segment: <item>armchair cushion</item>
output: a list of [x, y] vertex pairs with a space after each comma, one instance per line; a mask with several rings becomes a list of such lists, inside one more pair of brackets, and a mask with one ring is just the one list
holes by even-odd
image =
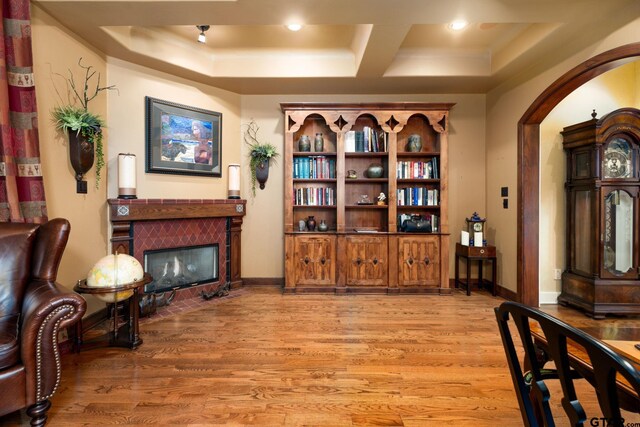
[[18, 363], [20, 353], [18, 337], [18, 326], [19, 314], [0, 317], [0, 370], [10, 367]]
[[23, 224], [0, 234], [0, 369], [11, 367], [20, 361], [20, 348], [18, 340], [18, 333], [20, 314], [27, 284], [29, 280], [32, 248], [38, 225], [30, 224]]

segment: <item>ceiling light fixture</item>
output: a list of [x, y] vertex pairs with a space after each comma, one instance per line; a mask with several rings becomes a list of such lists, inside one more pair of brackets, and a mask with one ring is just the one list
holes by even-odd
[[467, 27], [469, 23], [463, 20], [457, 20], [452, 22], [447, 26], [452, 30], [455, 31], [459, 31]]
[[292, 24], [288, 24], [287, 27], [290, 31], [296, 32], [300, 30], [302, 27], [302, 25], [301, 24], [293, 23]]
[[206, 41], [206, 37], [205, 32], [211, 27], [208, 25], [199, 25], [195, 27], [199, 30], [200, 30], [200, 34], [198, 35], [198, 39], [197, 39], [199, 43], [205, 43]]

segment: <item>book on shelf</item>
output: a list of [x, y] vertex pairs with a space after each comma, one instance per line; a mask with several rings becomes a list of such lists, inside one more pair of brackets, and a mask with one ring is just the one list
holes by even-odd
[[296, 157], [293, 161], [293, 179], [335, 179], [336, 177], [335, 159], [324, 156], [309, 156], [307, 157]]
[[349, 153], [376, 152], [388, 152], [388, 133], [383, 131], [377, 131], [370, 127], [366, 126], [360, 131], [347, 131], [344, 136], [345, 152]]
[[439, 202], [439, 193], [437, 189], [429, 189], [422, 187], [406, 187], [397, 189], [397, 206], [438, 206]]
[[397, 172], [396, 177], [399, 179], [438, 179], [437, 166], [437, 161], [435, 157], [428, 161], [406, 161], [402, 160], [397, 162]]
[[344, 140], [345, 148], [345, 152], [355, 152], [356, 150], [355, 131], [349, 131], [345, 133]]
[[327, 187], [305, 187], [303, 188], [294, 188], [293, 200], [295, 206], [335, 206], [335, 189]]

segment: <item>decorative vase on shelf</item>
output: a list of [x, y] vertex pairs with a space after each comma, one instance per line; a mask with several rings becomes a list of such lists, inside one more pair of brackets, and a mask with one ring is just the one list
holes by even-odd
[[321, 133], [316, 133], [314, 141], [314, 151], [317, 152], [322, 152], [324, 149], [324, 145], [323, 134]]
[[380, 178], [383, 176], [384, 170], [383, 165], [378, 163], [371, 163], [365, 172], [366, 177], [371, 178]]
[[316, 225], [316, 221], [314, 218], [314, 216], [309, 216], [306, 222], [308, 232], [309, 231], [315, 231]]
[[298, 150], [301, 152], [309, 152], [311, 149], [311, 144], [309, 136], [305, 135], [302, 135], [299, 140], [298, 143]]
[[323, 218], [318, 225], [318, 231], [322, 232], [326, 232], [328, 230], [328, 226], [325, 220]]
[[298, 227], [299, 231], [306, 231], [306, 224], [305, 220], [301, 219], [300, 221], [299, 219]]
[[420, 135], [418, 134], [413, 134], [409, 136], [407, 146], [406, 148], [408, 152], [420, 152], [422, 148], [422, 140]]

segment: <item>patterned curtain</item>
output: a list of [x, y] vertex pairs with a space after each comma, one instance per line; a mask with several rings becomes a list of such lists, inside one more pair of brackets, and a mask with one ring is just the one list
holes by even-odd
[[35, 89], [33, 78], [33, 65], [31, 39], [30, 0], [2, 0], [0, 27], [2, 31], [3, 43], [0, 44], [0, 222], [18, 222], [41, 223], [47, 221], [46, 205], [40, 160]]

